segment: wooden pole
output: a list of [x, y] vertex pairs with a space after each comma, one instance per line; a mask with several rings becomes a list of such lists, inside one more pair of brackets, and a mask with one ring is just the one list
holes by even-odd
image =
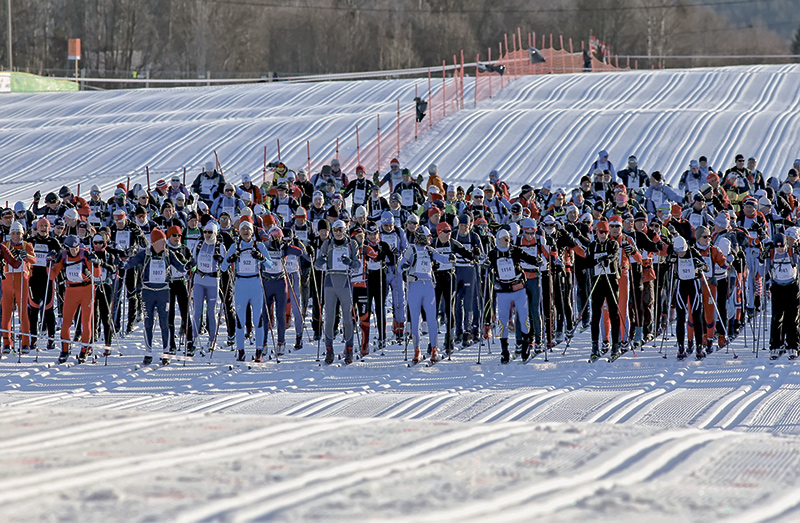
[[281, 160], [281, 153], [280, 142], [278, 138], [277, 141], [277, 150], [279, 163]]
[[308, 178], [309, 180], [311, 176], [310, 159], [310, 140], [307, 140], [307, 164]]
[[149, 168], [150, 167], [146, 166], [146, 176], [147, 186], [148, 192], [150, 189], [150, 181], [149, 172]]
[[443, 118], [447, 117], [446, 116], [446, 63], [443, 59], [442, 66], [442, 77], [443, 81], [442, 94], [442, 105], [443, 103], [442, 112]]
[[396, 145], [396, 151], [398, 160], [400, 156], [400, 138], [401, 134], [400, 129], [401, 118], [400, 111], [400, 101], [398, 98], [397, 103], [397, 125], [396, 140], [397, 144]]
[[262, 184], [266, 182], [267, 160], [267, 148], [268, 147], [264, 146], [263, 151], [263, 158], [262, 179]]
[[[414, 138], [416, 142], [418, 135], [418, 122], [415, 116], [414, 125]], [[418, 86], [419, 85], [415, 84], [415, 99], [418, 98]]]
[[480, 53], [476, 54], [476, 64], [474, 84], [474, 108], [477, 108], [478, 94], [478, 77], [479, 79], [478, 72], [479, 74], [478, 67], [477, 63], [478, 64], [480, 60], [479, 58], [479, 54]]
[[361, 165], [360, 150], [360, 146], [359, 127], [357, 123], [356, 125], [356, 131], [357, 151], [357, 161], [358, 165]]
[[[432, 69], [428, 68], [428, 100], [429, 122], [429, 129], [431, 129], [433, 124], [433, 115], [435, 114], [434, 109], [432, 104], [431, 83], [431, 70]], [[398, 123], [399, 126], [399, 120]]]
[[339, 139], [337, 136], [336, 141], [335, 157], [338, 161], [339, 159]]
[[[489, 88], [489, 97], [491, 100], [492, 96], [492, 74], [488, 72]], [[491, 63], [491, 47], [489, 47], [488, 50], [488, 57], [487, 59], [488, 63]]]
[[464, 110], [464, 53], [463, 48], [460, 52], [461, 66], [460, 82], [461, 94], [461, 109]]

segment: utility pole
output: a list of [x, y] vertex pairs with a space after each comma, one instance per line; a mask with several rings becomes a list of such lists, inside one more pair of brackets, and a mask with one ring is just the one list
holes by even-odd
[[11, 0], [7, 0], [8, 27], [8, 32], [7, 45], [8, 55], [9, 71], [12, 71], [13, 67], [12, 46], [12, 25], [11, 4]]

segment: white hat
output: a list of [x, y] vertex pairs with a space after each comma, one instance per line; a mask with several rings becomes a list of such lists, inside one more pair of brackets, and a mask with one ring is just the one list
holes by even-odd
[[209, 161], [210, 162], [206, 162], [204, 166], [204, 170], [207, 172], [213, 172], [214, 170], [214, 165], [213, 163]]
[[260, 216], [262, 216], [266, 214], [266, 208], [261, 204], [256, 204], [253, 209], [255, 215]]
[[98, 185], [95, 184], [91, 186], [90, 193], [100, 193], [101, 191]]
[[248, 191], [243, 191], [241, 197], [241, 199], [245, 202], [249, 202], [252, 200], [252, 196], [250, 192]]
[[65, 211], [64, 216], [65, 219], [76, 220], [79, 218], [77, 211], [73, 208], [70, 208]]
[[239, 230], [240, 230], [246, 227], [251, 229], [252, 231], [253, 227], [253, 224], [248, 221], [244, 220], [242, 220], [239, 225]]
[[242, 183], [244, 183], [251, 182], [252, 180], [250, 175], [248, 174], [244, 174], [242, 177]]
[[472, 195], [473, 198], [478, 197], [482, 197], [484, 196], [484, 192], [480, 189], [479, 188], [473, 190]]
[[331, 228], [334, 229], [340, 228], [345, 230], [346, 226], [344, 222], [344, 221], [341, 220], [338, 220], [334, 221]]
[[198, 210], [200, 210], [204, 212], [208, 211], [208, 205], [204, 202], [202, 200], [198, 202], [197, 206]]
[[796, 227], [789, 227], [785, 232], [786, 235], [791, 237], [797, 240], [799, 235], [800, 237], [800, 230]]
[[434, 163], [433, 163], [429, 165], [428, 169], [428, 173], [432, 175], [432, 174], [436, 174], [438, 171], [438, 166]]
[[510, 236], [510, 232], [504, 229], [500, 229], [497, 233], [496, 238], [497, 236], [497, 240], [500, 240], [502, 238], [509, 238]]
[[365, 217], [367, 216], [367, 212], [365, 207], [360, 205], [358, 206], [357, 206], [354, 213], [354, 217], [358, 218], [361, 217]]
[[204, 226], [204, 231], [212, 231], [215, 233], [219, 232], [218, 231], [218, 226], [216, 222], [210, 221]]
[[19, 233], [24, 233], [24, 227], [19, 221], [15, 221], [11, 226], [10, 229], [10, 233], [18, 232]]
[[681, 236], [676, 236], [674, 239], [673, 243], [673, 247], [676, 252], [682, 252], [686, 251], [687, 247], [687, 245], [685, 239]]

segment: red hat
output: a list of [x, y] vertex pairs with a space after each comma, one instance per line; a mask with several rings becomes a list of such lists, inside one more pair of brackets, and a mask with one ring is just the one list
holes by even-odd
[[271, 226], [276, 225], [277, 222], [274, 215], [270, 214], [262, 217], [262, 221], [263, 223], [265, 228]]
[[162, 179], [161, 179], [156, 182], [156, 187], [160, 188], [162, 187], [166, 187], [167, 185], [166, 181]]
[[167, 237], [172, 237], [170, 236], [176, 235], [181, 236], [182, 232], [181, 228], [177, 225], [173, 225], [168, 228], [166, 233]]
[[162, 239], [166, 240], [166, 235], [163, 230], [162, 230], [158, 228], [154, 228], [151, 233], [151, 243], [154, 243], [159, 240]]
[[428, 217], [432, 217], [434, 215], [441, 215], [441, 209], [438, 207], [434, 205], [435, 206], [431, 206], [427, 213]]
[[253, 222], [253, 217], [249, 215], [244, 215], [239, 218], [239, 223], [241, 226], [241, 223], [246, 222], [250, 223], [252, 226]]
[[671, 210], [671, 214], [674, 216], [679, 216], [682, 212], [682, 207], [678, 204], [676, 203], [672, 205]]
[[596, 227], [597, 231], [601, 231], [608, 232], [609, 230], [609, 225], [607, 221], [605, 220], [601, 220], [597, 223]]
[[622, 223], [622, 219], [621, 216], [615, 215], [610, 217], [609, 216], [608, 222]]
[[445, 222], [442, 222], [437, 225], [436, 229], [437, 235], [442, 233], [443, 232], [448, 231], [446, 232], [452, 231], [452, 228], [449, 223]]
[[40, 218], [36, 223], [36, 227], [38, 227], [43, 224], [45, 224], [49, 227], [51, 225], [50, 221], [46, 218], [42, 217], [44, 218]]
[[400, 164], [399, 160], [395, 158], [394, 158], [390, 161], [390, 165], [395, 164], [399, 166]]
[[363, 172], [366, 172], [365, 168], [361, 165], [357, 165], [355, 169], [356, 172], [360, 171], [359, 170]]
[[720, 180], [719, 175], [713, 172], [709, 172], [707, 176], [707, 183], [717, 182]]
[[295, 210], [295, 217], [307, 217], [307, 212], [305, 208], [301, 206]]

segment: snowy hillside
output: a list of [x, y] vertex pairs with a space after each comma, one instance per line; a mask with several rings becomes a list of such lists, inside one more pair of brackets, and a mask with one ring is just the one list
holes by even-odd
[[[467, 347], [434, 367], [406, 367], [402, 345], [393, 345], [350, 366], [318, 366], [316, 343], [251, 369], [226, 350], [165, 366], [139, 367], [144, 353], [141, 326], [117, 345], [111, 357], [82, 365], [55, 365], [55, 351], [0, 359], [0, 430], [4, 436], [0, 509], [4, 521], [109, 521], [113, 520], [240, 521], [250, 520], [601, 521], [796, 520], [800, 514], [800, 366], [784, 357], [772, 363], [753, 341], [765, 346], [769, 317], [732, 343], [731, 352], [715, 352], [702, 361], [676, 361], [676, 339], [670, 335], [610, 363], [588, 363], [588, 332], [525, 364], [499, 365], [499, 345]], [[401, 155], [416, 170], [436, 160], [446, 180], [478, 181], [491, 168], [500, 168], [515, 188], [532, 179], [575, 180], [599, 147], [610, 150], [615, 164], [634, 152], [648, 171], [655, 165], [673, 178], [689, 156], [707, 155], [718, 166], [737, 152], [759, 156], [765, 172], [785, 171], [800, 149], [800, 66], [542, 76], [517, 80], [492, 100], [446, 118]], [[305, 139], [329, 143], [314, 161], [331, 157], [334, 138], [378, 110], [390, 116], [397, 96], [406, 97], [414, 81], [360, 82], [1, 97], [0, 140], [5, 161], [0, 200], [79, 181], [99, 180], [107, 187], [146, 164], [178, 168], [203, 163], [215, 147], [230, 171], [259, 172], [264, 148], [280, 136], [291, 166], [305, 165]]]

